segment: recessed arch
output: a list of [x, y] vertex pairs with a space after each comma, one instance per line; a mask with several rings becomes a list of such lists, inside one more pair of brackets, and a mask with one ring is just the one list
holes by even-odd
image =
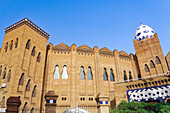
[[63, 66], [62, 79], [68, 79], [68, 77], [67, 66], [65, 65]]
[[35, 107], [32, 107], [30, 113], [35, 113], [34, 108]]
[[113, 71], [112, 67], [110, 70], [110, 81], [114, 82], [115, 81]]
[[1, 79], [5, 79], [6, 75], [6, 66], [4, 69], [3, 78]]
[[26, 47], [25, 47], [28, 51], [30, 48], [30, 39], [29, 39], [26, 44]]
[[26, 86], [25, 91], [29, 92], [30, 90], [30, 83], [31, 79], [29, 79]]
[[163, 67], [160, 59], [157, 55], [156, 57], [156, 63], [157, 65], [161, 65], [162, 71], [163, 74], [164, 72]]
[[12, 39], [10, 46], [10, 50], [12, 50], [13, 45], [13, 41]]
[[138, 79], [141, 80], [142, 79], [141, 74], [138, 74]]
[[22, 110], [22, 113], [27, 113], [27, 103], [26, 101]]
[[19, 80], [19, 85], [23, 86], [24, 82], [24, 74], [23, 72]]
[[15, 48], [17, 48], [18, 44], [18, 37], [15, 42]]
[[39, 51], [37, 58], [37, 62], [40, 62], [40, 60], [41, 56], [40, 58], [41, 53]]
[[1, 108], [5, 108], [5, 97], [4, 95], [1, 101]]
[[93, 80], [93, 78], [91, 68], [92, 67], [88, 66], [87, 79], [88, 80]]
[[7, 82], [10, 82], [11, 76], [11, 68], [8, 73], [8, 77]]
[[5, 46], [5, 52], [7, 52], [8, 48], [8, 41]]
[[150, 64], [151, 68], [155, 68], [155, 65], [153, 61], [151, 59]]
[[0, 67], [0, 75], [1, 77], [2, 69], [2, 64]]
[[108, 81], [108, 76], [106, 68], [104, 68], [103, 75], [103, 79], [104, 81]]
[[84, 67], [82, 66], [81, 65], [80, 70], [79, 79], [81, 80], [85, 80], [85, 76]]
[[123, 71], [124, 77], [124, 81], [128, 80], [127, 79], [127, 75], [125, 70]]
[[156, 64], [161, 64], [161, 61], [157, 55], [156, 58]]
[[147, 64], [145, 64], [145, 72], [150, 72], [149, 68]]
[[36, 46], [34, 46], [31, 53], [32, 56], [35, 56], [35, 52]]
[[130, 80], [134, 79], [132, 77], [131, 71], [129, 71], [129, 80]]
[[38, 86], [35, 85], [32, 92], [32, 97], [36, 97], [36, 87]]
[[165, 101], [165, 103], [170, 104], [170, 98], [167, 98]]
[[157, 75], [157, 71], [154, 63], [151, 59], [150, 64], [151, 68], [153, 69], [154, 68]]
[[151, 77], [151, 75], [150, 70], [147, 64], [145, 64], [145, 70], [146, 74], [148, 71]]
[[59, 79], [60, 78], [59, 67], [57, 64], [55, 67], [54, 73], [54, 77], [52, 78], [56, 79]]

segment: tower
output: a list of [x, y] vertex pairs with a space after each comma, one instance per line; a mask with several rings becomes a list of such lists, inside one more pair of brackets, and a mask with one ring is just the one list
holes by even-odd
[[158, 33], [154, 33], [153, 29], [146, 25], [142, 25], [137, 28], [136, 33], [135, 40], [133, 40], [136, 53], [136, 54], [138, 61], [140, 72], [142, 77], [150, 76], [165, 73], [167, 72], [167, 67], [165, 61], [165, 60], [161, 47], [157, 34]]
[[15, 96], [19, 96], [22, 102], [21, 108], [24, 110], [27, 108], [31, 108], [31, 112], [32, 110], [40, 108], [40, 106], [42, 90], [43, 77], [45, 60], [46, 51], [46, 47], [49, 36], [48, 34], [28, 19], [26, 18], [12, 25], [5, 29], [5, 36], [1, 50], [0, 55], [0, 64], [1, 80], [1, 84], [6, 82], [7, 86], [4, 90], [3, 96], [4, 102], [12, 95]]

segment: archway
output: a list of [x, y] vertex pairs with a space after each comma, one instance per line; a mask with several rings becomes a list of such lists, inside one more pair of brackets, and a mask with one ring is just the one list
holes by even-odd
[[90, 112], [84, 109], [80, 108], [72, 108], [70, 109], [69, 109], [66, 111], [62, 113], [90, 113]]
[[168, 98], [167, 103], [170, 104], [170, 99], [169, 100]]
[[165, 103], [170, 104], [170, 98], [167, 98], [165, 101]]

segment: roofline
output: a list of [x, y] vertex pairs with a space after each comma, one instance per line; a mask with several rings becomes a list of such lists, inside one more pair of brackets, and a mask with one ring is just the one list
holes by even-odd
[[27, 25], [40, 34], [44, 37], [48, 39], [50, 36], [50, 35], [43, 30], [31, 21], [29, 19], [25, 18], [21, 20], [10, 26], [6, 28], [5, 29], [5, 34], [13, 30], [13, 29], [17, 29], [16, 28], [25, 24]]

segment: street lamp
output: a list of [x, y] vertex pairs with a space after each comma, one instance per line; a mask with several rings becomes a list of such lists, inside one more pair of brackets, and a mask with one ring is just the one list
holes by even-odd
[[1, 88], [6, 88], [7, 86], [7, 84], [6, 83], [2, 83], [1, 86]]
[[2, 91], [1, 92], [0, 102], [1, 102], [3, 93], [4, 88], [8, 87], [7, 86], [7, 84], [6, 83], [2, 83], [1, 86]]

